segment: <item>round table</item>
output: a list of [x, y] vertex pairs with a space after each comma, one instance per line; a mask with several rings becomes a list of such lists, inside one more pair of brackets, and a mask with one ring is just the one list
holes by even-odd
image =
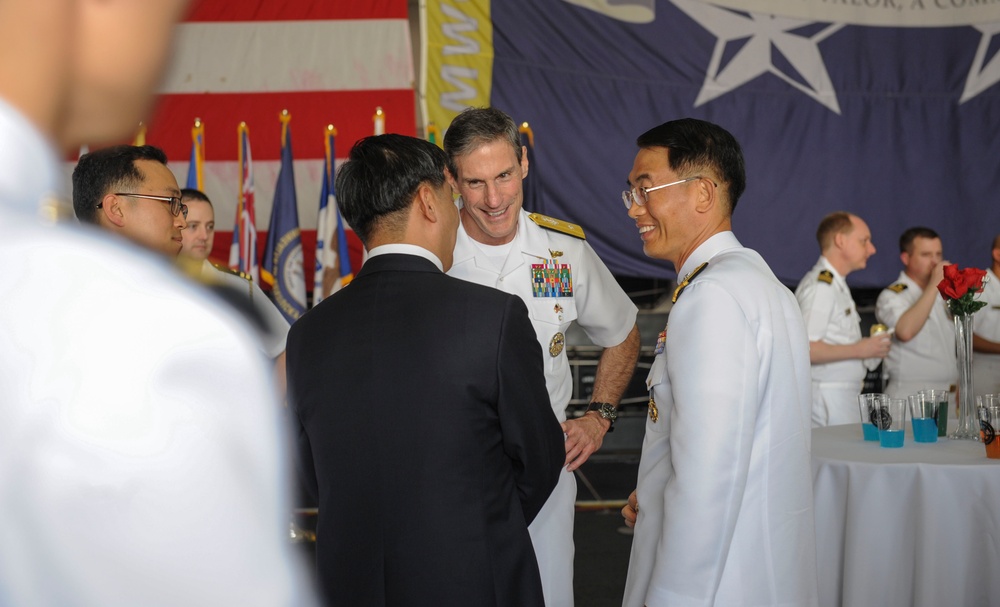
[[813, 429], [812, 447], [820, 605], [824, 607], [980, 607], [1000, 604], [1000, 460], [987, 459], [981, 442], [940, 440], [934, 444], [915, 443], [908, 423], [903, 448], [881, 448], [878, 442], [863, 442], [860, 423]]

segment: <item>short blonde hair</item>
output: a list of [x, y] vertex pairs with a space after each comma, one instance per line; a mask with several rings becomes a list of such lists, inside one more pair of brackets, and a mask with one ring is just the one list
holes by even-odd
[[821, 251], [825, 251], [831, 246], [836, 235], [843, 233], [850, 233], [853, 229], [852, 214], [842, 211], [838, 211], [825, 216], [821, 221], [818, 227], [816, 235]]

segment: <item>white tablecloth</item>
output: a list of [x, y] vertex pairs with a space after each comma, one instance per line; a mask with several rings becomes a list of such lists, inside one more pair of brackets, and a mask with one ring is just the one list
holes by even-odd
[[820, 607], [971, 607], [1000, 606], [1000, 460], [988, 460], [981, 442], [941, 440], [930, 444], [914, 443], [908, 423], [903, 449], [881, 448], [878, 442], [863, 442], [860, 424], [816, 428], [811, 435], [818, 555]]

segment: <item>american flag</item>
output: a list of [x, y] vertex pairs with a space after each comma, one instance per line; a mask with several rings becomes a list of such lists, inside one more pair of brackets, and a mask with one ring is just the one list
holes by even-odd
[[[372, 115], [379, 106], [389, 118], [388, 131], [415, 135], [414, 73], [407, 0], [380, 0], [369, 2], [316, 2], [312, 0], [258, 0], [250, 2], [200, 0], [177, 30], [173, 63], [160, 90], [157, 109], [148, 123], [147, 142], [165, 149], [179, 183], [186, 183], [192, 121], [199, 116], [204, 124], [204, 190], [213, 201], [218, 223], [224, 226], [236, 216], [243, 171], [233, 136], [242, 121], [253, 131], [256, 212], [265, 221], [270, 215], [280, 163], [280, 129], [274, 128], [275, 118], [284, 108], [295, 116], [297, 132], [307, 134], [296, 141], [295, 175], [306, 267], [314, 263], [317, 205], [324, 173], [324, 128], [333, 123], [339, 133], [335, 158], [342, 161], [355, 141], [373, 133]], [[212, 258], [228, 261], [230, 233], [218, 232]], [[311, 289], [313, 273], [306, 274]], [[256, 224], [262, 232], [268, 226]]]

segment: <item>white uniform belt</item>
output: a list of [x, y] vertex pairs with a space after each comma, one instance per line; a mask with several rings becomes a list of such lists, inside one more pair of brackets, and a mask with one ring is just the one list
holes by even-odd
[[816, 381], [812, 382], [818, 387], [823, 388], [857, 389], [860, 390], [863, 382], [859, 380], [860, 381], [846, 382], [838, 382]]

